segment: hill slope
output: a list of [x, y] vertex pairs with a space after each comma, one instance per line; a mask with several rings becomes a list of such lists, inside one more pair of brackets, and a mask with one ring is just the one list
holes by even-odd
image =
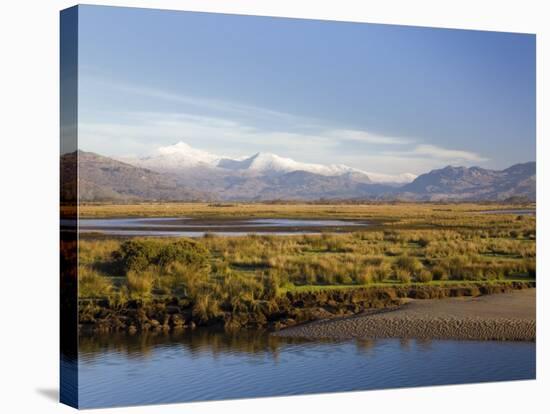
[[78, 158], [78, 188], [80, 201], [121, 201], [144, 200], [158, 200], [189, 201], [209, 198], [205, 193], [188, 189], [180, 184], [175, 178], [167, 174], [156, 173], [147, 169], [137, 167], [90, 152], [78, 151], [61, 156], [61, 169], [65, 170], [73, 168]]
[[400, 188], [399, 193], [404, 196], [408, 196], [428, 200], [442, 200], [446, 199], [467, 200], [502, 200], [512, 197], [524, 197], [534, 200], [536, 196], [536, 162], [529, 162], [515, 165], [503, 170], [491, 170], [478, 167], [456, 167], [448, 166], [442, 169], [433, 170], [428, 173], [420, 175], [412, 182]]

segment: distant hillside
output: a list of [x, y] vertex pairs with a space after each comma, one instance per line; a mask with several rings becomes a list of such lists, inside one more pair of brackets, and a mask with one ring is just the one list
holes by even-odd
[[78, 156], [78, 182], [79, 200], [84, 201], [122, 201], [155, 200], [186, 201], [211, 199], [206, 193], [194, 190], [190, 190], [180, 184], [175, 178], [168, 174], [162, 174], [146, 169], [137, 167], [90, 152], [78, 151], [61, 156], [61, 171], [71, 170], [74, 166]]
[[419, 176], [412, 182], [402, 187], [398, 191], [402, 197], [426, 200], [502, 200], [514, 197], [525, 197], [530, 200], [536, 200], [536, 162], [521, 163], [500, 171], [485, 169], [478, 167], [456, 167], [448, 166], [442, 169], [434, 170]]
[[393, 187], [373, 184], [363, 175], [358, 176], [353, 173], [349, 173], [336, 176], [327, 176], [304, 171], [293, 171], [282, 175], [249, 177], [235, 177], [225, 180], [226, 186], [217, 193], [225, 199], [232, 200], [244, 199], [253, 200], [316, 200], [324, 198], [329, 199], [352, 199], [360, 197], [368, 197], [374, 195], [381, 186], [388, 192]]
[[[386, 183], [373, 183], [366, 174], [352, 170], [333, 175], [320, 174], [312, 171], [296, 170], [288, 172], [267, 162], [253, 172], [249, 170], [248, 160], [243, 160], [243, 164], [230, 163], [229, 168], [211, 167], [204, 160], [189, 167], [191, 161], [186, 159], [185, 168], [179, 169], [174, 161], [168, 171], [154, 171], [93, 153], [78, 151], [79, 177], [79, 198], [83, 201], [120, 201], [158, 200], [175, 201], [218, 200], [243, 201], [344, 199], [353, 200], [394, 200], [398, 199], [425, 201], [453, 200], [460, 201], [524, 199], [534, 201], [536, 197], [536, 164], [532, 162], [515, 165], [501, 171], [485, 169], [478, 167], [447, 167], [422, 174], [408, 184]], [[76, 163], [76, 153], [63, 155], [61, 164], [62, 172], [68, 176]], [[68, 186], [62, 194], [68, 198], [72, 189]], [[202, 153], [202, 160], [208, 158]], [[272, 158], [265, 157], [270, 163]]]

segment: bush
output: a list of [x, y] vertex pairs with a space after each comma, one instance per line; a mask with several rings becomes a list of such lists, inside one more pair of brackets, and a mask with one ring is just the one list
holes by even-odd
[[188, 265], [178, 262], [173, 262], [164, 267], [159, 275], [158, 282], [160, 286], [168, 290], [174, 295], [188, 297], [192, 295], [196, 290], [198, 286], [208, 280], [208, 273], [205, 268], [198, 267], [194, 265]]
[[358, 275], [357, 279], [357, 283], [360, 284], [365, 285], [373, 282], [375, 278], [375, 272], [376, 272], [374, 268], [370, 266], [367, 266], [362, 273]]
[[419, 274], [423, 267], [422, 263], [414, 257], [406, 256], [401, 256], [396, 260], [395, 264], [397, 268], [403, 270], [407, 271], [412, 274], [417, 275]]
[[155, 242], [151, 241], [130, 240], [121, 244], [120, 248], [113, 253], [113, 259], [118, 262], [125, 273], [132, 271], [137, 272], [145, 270], [148, 266], [154, 262], [154, 258], [158, 255], [159, 244]]
[[80, 298], [102, 298], [108, 296], [111, 292], [113, 287], [109, 279], [86, 267], [79, 267], [78, 280], [78, 294]]
[[164, 245], [159, 248], [155, 259], [158, 265], [162, 267], [175, 262], [198, 268], [206, 267], [208, 259], [208, 252], [196, 242], [189, 240], [178, 240], [178, 241]]
[[406, 284], [410, 283], [412, 279], [411, 274], [408, 270], [398, 268], [398, 269], [395, 270], [395, 276], [398, 281], [402, 283], [406, 283]]
[[184, 239], [173, 242], [169, 242], [154, 240], [130, 240], [122, 243], [119, 249], [113, 253], [114, 260], [118, 261], [124, 272], [141, 272], [151, 265], [154, 265], [163, 268], [172, 263], [177, 262], [197, 268], [206, 267], [208, 262], [208, 254], [206, 250], [194, 241]]
[[374, 274], [374, 278], [376, 282], [382, 282], [387, 279], [391, 278], [392, 272], [391, 266], [390, 264], [386, 262], [382, 262], [375, 270]]
[[425, 269], [423, 269], [418, 273], [417, 278], [418, 281], [423, 283], [427, 283], [433, 280], [433, 276], [431, 272]]
[[448, 279], [448, 272], [441, 266], [434, 266], [432, 269], [432, 275], [434, 280], [438, 280], [443, 281]]
[[150, 296], [152, 292], [152, 289], [155, 276], [153, 270], [149, 269], [150, 270], [146, 270], [138, 272], [132, 270], [127, 273], [126, 278], [127, 286], [130, 297], [141, 298], [146, 298]]
[[204, 294], [197, 297], [194, 305], [192, 309], [193, 316], [203, 323], [205, 323], [212, 319], [216, 318], [220, 315], [220, 311], [219, 304], [215, 298], [208, 294]]

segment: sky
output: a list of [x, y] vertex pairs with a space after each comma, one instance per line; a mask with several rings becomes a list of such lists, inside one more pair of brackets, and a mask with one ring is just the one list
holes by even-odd
[[78, 120], [79, 148], [108, 156], [145, 156], [159, 148], [181, 141], [197, 148], [233, 158], [266, 151], [303, 162], [344, 164], [367, 171], [389, 174], [411, 173], [418, 174], [450, 164], [500, 169], [519, 162], [535, 161], [535, 35], [355, 23], [93, 6], [79, 6], [79, 87]]

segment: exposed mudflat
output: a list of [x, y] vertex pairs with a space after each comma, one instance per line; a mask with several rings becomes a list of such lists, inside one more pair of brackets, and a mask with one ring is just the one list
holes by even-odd
[[349, 317], [317, 321], [281, 330], [272, 335], [314, 339], [327, 338], [340, 339], [363, 338], [388, 338], [392, 337], [407, 338], [436, 339], [494, 340], [534, 341], [536, 337], [536, 289], [532, 288], [506, 293], [474, 297], [464, 297], [441, 299], [406, 299], [403, 305], [393, 309], [356, 315]]

